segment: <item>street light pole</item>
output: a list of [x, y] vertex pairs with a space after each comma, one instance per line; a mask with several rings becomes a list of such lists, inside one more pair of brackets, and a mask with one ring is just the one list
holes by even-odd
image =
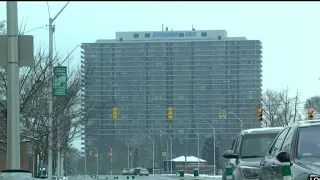
[[228, 112], [232, 114], [239, 120], [240, 124], [241, 132], [243, 129], [243, 121], [233, 112]]
[[213, 152], [214, 150], [213, 154], [214, 152], [214, 174], [216, 174], [216, 138], [215, 129], [210, 123], [206, 122], [213, 130], [214, 143], [214, 147]]
[[99, 160], [98, 162], [99, 158], [99, 152], [97, 150], [97, 158], [96, 156], [97, 160], [97, 170], [96, 175], [97, 173], [97, 177], [98, 179], [99, 169]]
[[7, 144], [7, 169], [20, 169], [20, 106], [19, 83], [19, 74], [18, 51], [18, 20], [17, 1], [6, 1], [7, 9], [7, 19], [8, 25], [7, 23], [8, 46], [8, 58], [7, 73], [8, 79], [7, 100], [7, 135], [8, 139]]
[[172, 175], [172, 158], [173, 160], [172, 153], [172, 138], [170, 138], [171, 143], [170, 141], [171, 145], [171, 149], [170, 151], [171, 153], [170, 152], [171, 160], [170, 165], [171, 173]]
[[153, 151], [152, 155], [153, 161], [153, 169], [152, 167], [153, 171], [153, 176], [154, 174], [154, 140], [150, 138], [150, 136], [147, 137], [152, 141], [153, 147]]
[[[166, 166], [167, 164], [167, 177], [169, 172], [168, 159], [168, 155], [166, 159], [167, 159]], [[168, 140], [167, 142], [167, 153], [168, 151]]]
[[128, 170], [130, 167], [130, 146], [124, 141], [127, 147], [127, 148], [128, 153], [127, 151], [128, 155], [127, 153], [128, 160], [127, 158], [128, 163], [127, 161]]
[[200, 173], [199, 164], [200, 160], [199, 155], [199, 143], [200, 145], [199, 140], [199, 133], [198, 133], [194, 130], [193, 130], [197, 135], [198, 143], [197, 141], [198, 150], [197, 154], [198, 158], [198, 170]]
[[85, 179], [87, 180], [87, 154], [85, 149]]
[[[54, 18], [49, 18], [49, 76], [52, 78], [48, 78], [48, 104], [49, 124], [49, 136], [48, 161], [48, 179], [52, 179], [52, 131], [52, 127], [53, 121], [52, 117], [53, 109], [53, 95], [52, 93], [53, 89], [52, 85], [52, 81], [53, 61], [53, 34], [54, 32], [53, 23], [56, 19], [66, 7], [69, 3], [68, 1], [65, 6], [58, 12]], [[57, 146], [58, 150], [57, 155], [57, 175], [59, 179], [60, 177], [60, 165], [61, 167], [60, 160], [60, 144], [59, 129], [58, 127], [57, 138]]]
[[[172, 158], [173, 160], [172, 155], [172, 148], [173, 144], [172, 143], [172, 138], [168, 135], [170, 134], [165, 133], [168, 137], [170, 140], [170, 154], [171, 158], [170, 167], [171, 165], [170, 170], [171, 175], [172, 173]], [[168, 164], [167, 163], [167, 165], [168, 165]]]

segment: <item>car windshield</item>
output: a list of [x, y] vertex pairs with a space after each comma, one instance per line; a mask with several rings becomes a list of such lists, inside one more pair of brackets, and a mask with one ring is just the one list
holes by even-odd
[[307, 127], [303, 127], [299, 128], [299, 132], [298, 149], [298, 158], [311, 157], [320, 157], [320, 126], [309, 126]]
[[274, 140], [278, 134], [278, 132], [274, 133], [256, 134], [252, 134], [244, 135], [243, 138], [241, 148], [240, 156], [243, 158], [247, 158], [264, 157], [268, 151]]

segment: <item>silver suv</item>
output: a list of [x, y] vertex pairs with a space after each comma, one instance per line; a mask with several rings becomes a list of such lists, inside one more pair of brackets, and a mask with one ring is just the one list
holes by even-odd
[[[233, 180], [257, 180], [259, 176], [259, 165], [261, 160], [265, 155], [268, 151], [277, 136], [283, 129], [282, 127], [276, 127], [272, 128], [259, 128], [244, 130], [239, 134], [233, 142], [231, 149], [224, 152], [223, 157], [229, 160], [227, 164], [232, 167], [232, 172]], [[226, 172], [223, 171], [222, 180], [226, 180]]]

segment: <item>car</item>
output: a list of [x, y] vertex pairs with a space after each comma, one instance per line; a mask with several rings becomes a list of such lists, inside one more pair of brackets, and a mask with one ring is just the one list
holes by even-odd
[[134, 175], [139, 175], [139, 173], [142, 168], [141, 167], [137, 167], [135, 168], [134, 169]]
[[142, 168], [139, 173], [140, 176], [144, 176], [142, 175], [148, 176], [149, 175], [149, 171], [146, 169]]
[[128, 168], [124, 168], [121, 173], [123, 175], [129, 175], [129, 169]]
[[282, 163], [286, 162], [291, 164], [292, 180], [305, 180], [310, 179], [309, 176], [318, 176], [319, 178], [320, 172], [320, 120], [303, 120], [305, 121], [300, 121], [290, 124], [281, 132], [279, 134], [267, 153], [265, 157], [261, 160], [260, 165], [260, 171], [259, 180], [266, 180], [275, 179], [273, 180], [283, 179], [282, 174]]
[[[253, 180], [257, 180], [259, 176], [259, 165], [261, 160], [265, 155], [269, 149], [273, 142], [276, 137], [281, 130], [283, 130], [283, 127], [273, 127], [271, 128], [257, 128], [244, 130], [239, 133], [236, 138], [233, 142], [230, 150], [225, 151], [223, 155], [224, 158], [228, 159], [227, 165], [232, 167], [233, 173], [233, 180], [246, 180], [248, 179]], [[222, 180], [226, 180], [226, 171], [225, 169], [222, 175]]]
[[129, 169], [128, 173], [131, 175], [135, 175], [135, 170], [131, 168], [132, 169]]

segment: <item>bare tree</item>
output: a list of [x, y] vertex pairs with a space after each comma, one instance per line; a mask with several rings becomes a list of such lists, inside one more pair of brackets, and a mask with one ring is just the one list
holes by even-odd
[[6, 34], [6, 21], [2, 20], [4, 21], [0, 21], [0, 35]]
[[318, 119], [319, 117], [320, 119], [320, 96], [311, 96], [313, 97], [309, 97], [306, 101], [304, 105], [304, 109], [306, 113], [308, 109], [313, 109], [314, 111], [314, 117]]
[[297, 91], [295, 96], [290, 98], [289, 94], [289, 90], [288, 88], [280, 92], [275, 91], [271, 90], [267, 90], [263, 95], [262, 100], [262, 107], [264, 111], [263, 113], [264, 115], [263, 126], [268, 127], [274, 127], [279, 126], [283, 127], [287, 125], [291, 122], [294, 122], [301, 119], [300, 109], [299, 106], [301, 103], [299, 99], [299, 92]]
[[320, 112], [320, 96], [311, 96], [313, 97], [309, 97], [306, 101], [304, 105], [304, 109], [307, 110], [311, 108], [317, 111], [318, 112]]
[[[49, 133], [48, 124], [48, 81], [51, 81], [52, 74], [49, 74], [49, 67], [63, 63], [57, 56], [53, 57], [53, 61], [49, 63], [49, 58], [44, 48], [40, 47], [35, 56], [35, 65], [32, 67], [24, 67], [20, 68], [20, 101], [20, 113], [21, 141], [29, 141], [33, 144], [35, 155], [40, 154], [41, 158], [45, 159], [46, 153], [48, 148], [56, 149], [56, 139], [55, 132], [60, 128], [61, 136], [61, 151], [66, 150], [68, 143], [80, 135], [80, 131], [85, 119], [90, 114], [94, 113], [94, 109], [103, 108], [98, 104], [91, 109], [83, 109], [81, 106], [81, 91], [85, 82], [82, 77], [84, 73], [91, 73], [93, 68], [87, 68], [86, 72], [82, 72], [80, 68], [73, 70], [68, 76], [68, 93], [66, 97], [53, 99], [53, 111], [54, 127], [53, 129], [54, 139], [52, 147], [48, 147], [48, 137]], [[0, 68], [0, 148], [5, 150], [7, 137], [6, 129], [7, 119], [7, 105], [6, 101], [7, 83], [6, 68]], [[0, 33], [6, 33], [5, 26], [5, 21], [0, 21]], [[60, 124], [57, 123], [56, 119], [60, 119]]]

